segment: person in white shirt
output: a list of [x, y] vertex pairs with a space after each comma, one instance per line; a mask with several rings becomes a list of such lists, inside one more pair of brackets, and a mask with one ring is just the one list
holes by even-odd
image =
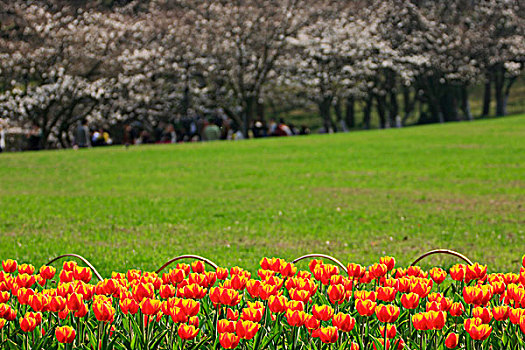
[[6, 132], [3, 126], [3, 125], [0, 124], [0, 153], [4, 152], [6, 147], [6, 143], [5, 140], [6, 136]]

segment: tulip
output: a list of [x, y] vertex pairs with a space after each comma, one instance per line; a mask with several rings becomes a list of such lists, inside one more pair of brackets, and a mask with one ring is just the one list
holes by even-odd
[[240, 316], [241, 320], [247, 320], [255, 322], [260, 322], [262, 318], [264, 310], [263, 309], [259, 309], [253, 308], [248, 307], [243, 309]]
[[306, 314], [302, 311], [296, 311], [288, 310], [285, 315], [288, 322], [290, 326], [294, 326], [299, 327], [303, 325], [306, 321]]
[[67, 296], [67, 306], [69, 310], [74, 311], [79, 311], [82, 306], [83, 302], [83, 298], [81, 294], [75, 293], [73, 293]]
[[77, 267], [77, 263], [73, 261], [65, 261], [63, 264], [63, 269], [64, 271], [73, 272], [74, 268]]
[[329, 327], [322, 327], [313, 332], [312, 335], [314, 337], [319, 337], [322, 342], [325, 343], [332, 344], [336, 342], [338, 338], [338, 329], [335, 327], [327, 326]]
[[354, 328], [356, 321], [351, 315], [340, 312], [340, 313], [337, 314], [333, 316], [332, 322], [333, 326], [337, 327], [340, 331], [346, 332], [350, 332]]
[[419, 303], [420, 299], [419, 295], [415, 293], [409, 293], [407, 294], [403, 294], [401, 297], [401, 302], [404, 308], [409, 309], [416, 309]]
[[451, 316], [458, 317], [462, 315], [465, 310], [463, 304], [458, 302], [456, 302], [452, 304], [449, 311], [451, 315]]
[[130, 298], [125, 298], [127, 299], [122, 299], [119, 301], [119, 305], [121, 310], [125, 315], [129, 314], [133, 315], [137, 313], [139, 309], [139, 305], [134, 299]]
[[115, 313], [115, 309], [112, 307], [111, 302], [106, 301], [103, 299], [96, 299], [93, 303], [93, 309], [95, 316], [98, 321], [107, 322], [112, 322], [114, 318]]
[[142, 313], [145, 315], [155, 315], [159, 311], [161, 304], [162, 303], [158, 300], [154, 299], [144, 299], [140, 305]]
[[509, 316], [509, 307], [505, 305], [501, 306], [497, 306], [493, 308], [492, 312], [493, 316], [496, 321], [502, 321], [506, 320]]
[[327, 321], [331, 319], [333, 317], [334, 313], [334, 309], [331, 307], [327, 305], [313, 305], [312, 312], [313, 316], [317, 319], [321, 321]]
[[352, 342], [352, 343], [349, 350], [360, 350], [359, 345], [358, 343]]
[[459, 338], [457, 334], [455, 333], [449, 333], [446, 338], [445, 342], [445, 346], [450, 349], [456, 348], [457, 347]]
[[394, 258], [389, 256], [385, 256], [380, 258], [380, 263], [383, 264], [387, 266], [387, 270], [390, 271], [394, 269], [395, 265], [395, 260]]
[[55, 334], [58, 342], [61, 343], [69, 344], [73, 342], [75, 338], [76, 334], [75, 330], [71, 327], [67, 326], [62, 326], [64, 327], [57, 327], [55, 331]]
[[466, 266], [462, 264], [456, 264], [449, 270], [452, 279], [456, 281], [461, 281], [464, 279], [466, 271]]
[[351, 277], [355, 279], [359, 279], [360, 278], [364, 275], [365, 271], [365, 269], [361, 265], [353, 263], [349, 263], [347, 267], [349, 277]]
[[178, 329], [178, 334], [181, 339], [186, 340], [191, 340], [195, 338], [199, 332], [199, 329], [191, 325], [181, 324], [180, 325]]
[[392, 304], [387, 304], [389, 305], [378, 305], [375, 309], [375, 313], [379, 321], [385, 323], [392, 323], [396, 321], [400, 313], [400, 308]]
[[55, 274], [56, 274], [56, 270], [54, 267], [50, 266], [42, 266], [39, 271], [40, 274], [44, 280], [48, 280], [54, 278]]
[[239, 320], [241, 321], [237, 321], [236, 326], [236, 334], [241, 338], [248, 340], [252, 339], [260, 328], [260, 325], [257, 323], [249, 321]]
[[92, 277], [92, 273], [89, 267], [78, 267], [78, 266], [73, 269], [73, 276], [75, 280], [83, 281], [84, 283], [88, 283], [91, 281]]
[[[239, 311], [237, 310], [233, 310], [228, 308], [227, 311], [227, 319], [231, 321], [236, 321], [239, 317]], [[274, 311], [272, 310], [272, 312], [276, 312]]]
[[358, 299], [355, 303], [356, 309], [361, 316], [370, 316], [374, 314], [376, 307], [376, 302], [374, 302], [370, 300], [365, 300]]
[[281, 275], [284, 277], [292, 277], [296, 274], [297, 270], [297, 267], [292, 263], [287, 263], [283, 265], [282, 264], [280, 271]]
[[3, 261], [2, 260], [2, 264], [3, 270], [7, 273], [11, 273], [16, 271], [17, 269], [17, 260], [7, 259]]
[[240, 338], [240, 337], [233, 333], [223, 333], [219, 335], [219, 341], [222, 347], [226, 349], [231, 349], [236, 348], [239, 342]]
[[233, 333], [235, 332], [236, 322], [230, 321], [226, 319], [222, 319], [217, 322], [217, 332], [220, 333]]
[[[390, 339], [393, 339], [396, 335], [396, 327], [395, 325], [387, 324], [386, 327], [386, 337]], [[380, 326], [380, 332], [382, 337], [384, 338], [385, 336], [385, 326]]]
[[379, 278], [383, 276], [387, 273], [388, 269], [387, 265], [381, 263], [377, 264], [378, 263], [374, 264], [369, 267], [369, 271], [373, 279], [374, 278]]
[[307, 314], [306, 316], [305, 327], [309, 330], [314, 330], [319, 328], [321, 324], [319, 320], [315, 317], [312, 315]]
[[474, 307], [472, 311], [472, 317], [480, 318], [481, 319], [483, 323], [488, 324], [492, 319], [492, 315], [491, 311], [487, 308], [479, 307]]
[[273, 295], [269, 297], [268, 302], [268, 306], [270, 310], [274, 313], [283, 313], [286, 311], [287, 307], [286, 303], [287, 301], [285, 297], [283, 296], [277, 296]]
[[433, 267], [429, 272], [432, 279], [435, 283], [440, 284], [444, 281], [447, 275], [447, 273], [442, 269], [437, 267]]
[[37, 321], [35, 318], [29, 317], [23, 317], [25, 318], [20, 318], [19, 323], [20, 323], [20, 327], [23, 332], [31, 332], [35, 329], [37, 325]]
[[345, 298], [345, 289], [343, 285], [341, 284], [337, 284], [339, 285], [330, 285], [328, 288], [327, 292], [329, 299], [332, 304], [339, 303], [339, 304], [343, 303], [343, 302]]
[[389, 287], [378, 287], [377, 290], [377, 298], [380, 300], [387, 302], [391, 302], [395, 300], [396, 295], [397, 291], [393, 288]]

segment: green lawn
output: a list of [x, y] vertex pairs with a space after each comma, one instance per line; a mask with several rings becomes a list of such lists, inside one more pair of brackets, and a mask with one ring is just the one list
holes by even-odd
[[[201, 254], [225, 266], [239, 265], [255, 271], [262, 256], [279, 256], [290, 260], [305, 253], [317, 252], [331, 254], [343, 261], [370, 264], [386, 254], [395, 256], [400, 264], [408, 264], [421, 253], [434, 248], [452, 248], [490, 266], [491, 270], [517, 270], [525, 249], [525, 115], [499, 119], [343, 134], [230, 142], [132, 147], [127, 150], [123, 147], [10, 154], [0, 154], [0, 259], [13, 258], [38, 265], [61, 253], [76, 252], [90, 259], [103, 275], [132, 268], [155, 269], [171, 257], [185, 253]], [[440, 264], [448, 266], [457, 261], [452, 258], [434, 257], [423, 261], [422, 265]]]

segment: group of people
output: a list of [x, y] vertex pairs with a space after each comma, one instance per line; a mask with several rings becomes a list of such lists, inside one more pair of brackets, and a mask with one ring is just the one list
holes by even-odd
[[124, 129], [122, 143], [126, 145], [156, 143], [174, 143], [208, 141], [223, 140], [239, 140], [247, 138], [275, 137], [284, 136], [305, 135], [311, 133], [310, 129], [305, 126], [298, 128], [292, 124], [288, 124], [281, 118], [278, 122], [274, 119], [270, 119], [268, 123], [260, 119], [258, 119], [252, 122], [248, 131], [248, 135], [245, 135], [236, 121], [228, 117], [224, 117], [212, 116], [207, 118], [197, 115], [192, 116], [177, 117], [171, 122], [160, 121], [152, 130], [145, 127], [139, 122], [124, 125]]
[[90, 129], [87, 119], [83, 119], [78, 125], [75, 131], [74, 140], [74, 148], [83, 148], [90, 147], [105, 146], [113, 144], [113, 141], [110, 135], [108, 130], [104, 128]]
[[[247, 138], [275, 137], [301, 135], [306, 135], [312, 133], [307, 126], [296, 127], [291, 123], [286, 123], [283, 119], [277, 120], [271, 118], [267, 122], [260, 118], [252, 121], [246, 135], [235, 120], [223, 114], [213, 114], [206, 117], [194, 113], [187, 116], [177, 116], [169, 122], [160, 121], [153, 127], [137, 121], [121, 125], [116, 125], [109, 127], [101, 127], [89, 123], [87, 119], [80, 120], [74, 128], [72, 135], [72, 145], [75, 149], [110, 145], [115, 144], [133, 145], [157, 143], [175, 143], [226, 140], [241, 140]], [[23, 132], [21, 142], [16, 143], [20, 146], [12, 149], [38, 150], [44, 147], [41, 143], [42, 139], [42, 134], [39, 126], [35, 124], [30, 128]], [[0, 121], [0, 153], [6, 151], [7, 126]]]

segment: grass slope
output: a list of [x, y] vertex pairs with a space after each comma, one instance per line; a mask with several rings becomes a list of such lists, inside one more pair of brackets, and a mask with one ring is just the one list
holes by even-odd
[[[171, 257], [184, 253], [200, 254], [226, 266], [239, 265], [255, 271], [262, 256], [279, 256], [290, 260], [304, 253], [318, 252], [331, 254], [345, 262], [372, 263], [385, 254], [394, 255], [401, 264], [407, 264], [420, 254], [432, 248], [456, 249], [496, 270], [518, 270], [518, 259], [525, 253], [524, 214], [524, 196], [525, 116], [491, 120], [342, 134], [229, 142], [133, 147], [127, 150], [120, 147], [0, 155], [0, 260], [10, 257], [38, 265], [61, 253], [76, 252], [90, 259], [103, 274], [132, 268], [155, 269]], [[454, 258], [435, 257], [424, 260], [423, 265], [456, 263]]]

